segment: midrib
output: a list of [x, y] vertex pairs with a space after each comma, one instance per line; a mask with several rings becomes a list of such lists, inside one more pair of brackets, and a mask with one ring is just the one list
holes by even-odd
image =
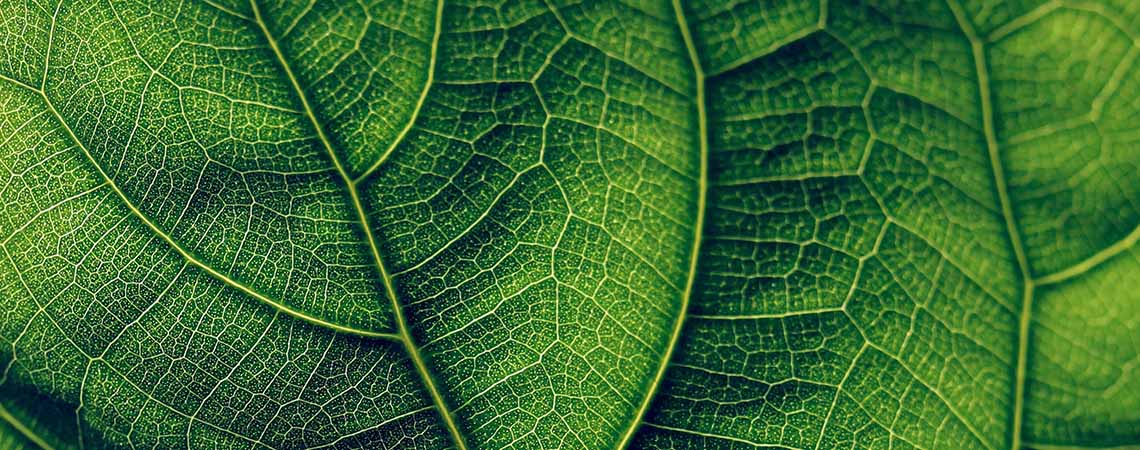
[[[263, 18], [257, 0], [249, 0], [255, 20], [287, 77], [321, 143], [349, 192], [360, 225], [364, 231], [373, 261], [382, 280], [386, 294], [390, 299], [398, 335], [422, 382], [430, 396], [457, 448], [461, 450], [467, 450], [465, 441], [454, 420], [452, 414], [436, 384], [411, 334], [392, 280], [381, 255], [366, 212], [361, 202], [356, 180], [347, 173], [321, 123], [317, 118], [305, 92]], [[442, 11], [442, 0], [438, 0], [433, 43], [433, 52], [440, 33], [440, 15]]]
[[947, 0], [948, 5], [971, 45], [976, 72], [981, 107], [984, 134], [996, 190], [998, 195], [1007, 234], [1016, 259], [1022, 283], [1021, 307], [1019, 315], [1017, 359], [1014, 375], [1014, 386], [1010, 438], [1010, 449], [1017, 450], [1021, 449], [1021, 431], [1023, 419], [1025, 381], [1027, 370], [1028, 341], [1034, 290], [1034, 283], [1013, 212], [1000, 156], [994, 123], [992, 101], [987, 63], [983, 41], [978, 35], [957, 0]]

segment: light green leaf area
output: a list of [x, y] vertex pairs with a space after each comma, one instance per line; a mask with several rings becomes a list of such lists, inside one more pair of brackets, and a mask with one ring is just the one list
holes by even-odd
[[1140, 5], [1130, 0], [813, 0], [693, 1], [475, 0], [404, 1], [204, 0], [121, 1], [13, 0], [0, 2], [0, 438], [0, 448], [418, 448], [502, 449], [721, 448], [1066, 448], [1140, 445], [1140, 114]]

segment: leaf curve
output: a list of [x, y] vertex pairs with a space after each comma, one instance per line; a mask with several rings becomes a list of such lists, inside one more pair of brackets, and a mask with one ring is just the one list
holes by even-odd
[[[78, 442], [83, 447], [607, 448], [862, 447], [984, 448], [1136, 443], [1140, 394], [1129, 376], [1140, 345], [1135, 342], [1138, 192], [1125, 181], [1138, 173], [1131, 129], [1136, 7], [1125, 1], [1033, 1], [491, 2], [12, 2], [0, 6], [5, 66], [0, 67], [0, 128], [6, 169], [2, 267], [4, 384], [77, 407]], [[1097, 38], [1090, 48], [1072, 46], [1087, 35]]]

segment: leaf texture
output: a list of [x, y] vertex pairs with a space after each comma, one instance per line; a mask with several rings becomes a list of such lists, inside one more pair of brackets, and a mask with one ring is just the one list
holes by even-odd
[[1140, 248], [1140, 145], [1136, 140], [1140, 6], [1126, 0], [400, 1], [193, 0], [131, 1], [12, 0], [0, 3], [0, 358], [0, 448], [978, 448], [1102, 447], [1140, 444]]

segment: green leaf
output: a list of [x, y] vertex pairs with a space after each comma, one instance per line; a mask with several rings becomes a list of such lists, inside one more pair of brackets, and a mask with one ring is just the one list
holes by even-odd
[[72, 406], [59, 403], [39, 395], [30, 389], [17, 389], [11, 383], [0, 387], [0, 449], [10, 450], [43, 448], [56, 449], [74, 448], [79, 438], [77, 431], [77, 417]]
[[0, 183], [0, 448], [894, 448], [1059, 448], [1140, 444], [1140, 182], [1139, 102], [1140, 6], [1129, 0], [522, 1], [302, 1], [298, 0], [70, 1], [11, 0], [0, 3]]
[[34, 449], [38, 448], [35, 444], [26, 438], [23, 434], [8, 423], [0, 424], [0, 449], [9, 450], [17, 450]]

